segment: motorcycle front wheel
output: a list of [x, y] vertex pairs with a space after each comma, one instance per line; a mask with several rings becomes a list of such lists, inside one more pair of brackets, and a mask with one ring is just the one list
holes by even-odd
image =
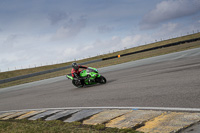
[[99, 83], [102, 84], [106, 84], [107, 81], [105, 77], [101, 76], [100, 76], [98, 80]]

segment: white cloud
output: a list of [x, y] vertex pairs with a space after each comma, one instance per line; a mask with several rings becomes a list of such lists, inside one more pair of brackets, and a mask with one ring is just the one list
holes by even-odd
[[18, 35], [14, 34], [12, 34], [7, 37], [6, 38], [1, 45], [1, 49], [2, 53], [5, 49], [10, 49], [15, 46], [13, 45], [16, 44], [18, 40]]
[[76, 37], [86, 25], [87, 20], [85, 16], [82, 16], [76, 20], [72, 19], [72, 18], [66, 22], [65, 22], [63, 26], [62, 25], [59, 29], [58, 28], [56, 32], [52, 37], [52, 41], [61, 40], [63, 40]]
[[94, 46], [92, 45], [87, 45], [83, 47], [82, 47], [81, 51], [85, 52], [89, 51], [89, 50], [94, 48]]
[[128, 36], [122, 39], [122, 45], [125, 47], [134, 46], [132, 45], [136, 46], [139, 45], [140, 41], [141, 43], [142, 37], [141, 35], [136, 35], [134, 36]]
[[176, 27], [177, 29], [178, 24], [176, 23], [172, 23], [170, 22], [166, 24], [163, 24], [163, 28], [166, 32], [166, 30], [170, 32], [175, 31]]
[[166, 23], [162, 24], [160, 28], [152, 35], [156, 36], [153, 38], [157, 37], [157, 39], [158, 39], [171, 35], [169, 36], [173, 36], [175, 34], [182, 34], [180, 33], [184, 31], [182, 30], [181, 29], [181, 25], [177, 23], [176, 23], [168, 22], [170, 23]]
[[49, 13], [48, 19], [49, 19], [52, 25], [57, 24], [61, 21], [63, 21], [68, 20], [69, 16], [67, 13], [63, 12], [52, 12], [54, 13]]
[[160, 23], [170, 20], [187, 16], [192, 15], [198, 12], [200, 12], [200, 1], [198, 0], [166, 0], [168, 1], [163, 1], [160, 3], [156, 5], [156, 7], [144, 16], [143, 19], [140, 24], [140, 28], [143, 29], [149, 29], [153, 28], [158, 27]]
[[74, 57], [75, 58], [78, 54], [79, 53], [77, 48], [71, 48], [73, 47], [69, 48], [66, 48], [63, 53], [63, 56], [67, 58], [71, 58]]
[[43, 37], [37, 36], [24, 35], [10, 34], [12, 35], [4, 36], [4, 39], [1, 40], [0, 47], [0, 55], [1, 53], [0, 60], [0, 68], [8, 67], [19, 66], [24, 66], [28, 64], [36, 64], [41, 62], [47, 59], [45, 55], [53, 56], [54, 55], [53, 52], [48, 52], [48, 51], [53, 48], [45, 44], [48, 44], [49, 37], [41, 36]]
[[104, 34], [104, 33], [108, 33], [112, 31], [113, 31], [114, 28], [110, 26], [104, 25], [98, 27], [98, 32]]

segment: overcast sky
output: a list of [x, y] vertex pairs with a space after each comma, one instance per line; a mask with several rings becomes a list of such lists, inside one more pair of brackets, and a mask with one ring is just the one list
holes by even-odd
[[23, 68], [49, 64], [65, 62], [70, 60], [84, 58], [122, 49], [126, 48], [134, 47], [162, 39], [168, 39], [176, 36], [185, 35], [194, 31], [200, 30], [200, 0], [0, 0], [0, 68], [1, 72], [4, 71]]

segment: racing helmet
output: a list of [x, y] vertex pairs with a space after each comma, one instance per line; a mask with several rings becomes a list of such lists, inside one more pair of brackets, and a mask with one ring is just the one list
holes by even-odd
[[79, 68], [77, 63], [73, 62], [75, 63], [72, 63], [72, 68], [75, 68], [73, 69], [78, 70], [78, 68]]

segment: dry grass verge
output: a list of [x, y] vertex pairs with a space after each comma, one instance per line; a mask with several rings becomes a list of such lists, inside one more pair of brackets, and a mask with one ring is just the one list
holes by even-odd
[[63, 122], [58, 120], [50, 121], [45, 121], [39, 120], [35, 121], [21, 120], [9, 120], [7, 121], [0, 121], [0, 132], [3, 133], [81, 133], [79, 132], [84, 133], [140, 133], [142, 132], [135, 131], [132, 129], [123, 129], [111, 128], [107, 128], [103, 125], [89, 126], [91, 125], [82, 125], [80, 122], [66, 123]]

